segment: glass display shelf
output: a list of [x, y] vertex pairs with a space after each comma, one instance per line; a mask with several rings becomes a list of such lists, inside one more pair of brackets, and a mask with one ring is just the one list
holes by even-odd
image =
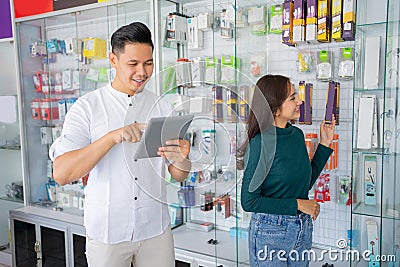
[[356, 215], [369, 216], [374, 217], [380, 219], [378, 218], [392, 219], [400, 221], [400, 204], [399, 204], [394, 207], [389, 207], [384, 210], [381, 209], [381, 206], [386, 206], [378, 202], [376, 205], [368, 205], [363, 202], [361, 202], [354, 205], [356, 206], [353, 209], [353, 214]]
[[380, 155], [391, 156], [397, 154], [393, 152], [389, 153], [385, 153], [385, 150], [381, 148], [371, 149], [361, 149], [353, 148], [352, 154], [357, 154], [359, 153], [363, 155], [371, 154], [376, 155]]
[[9, 197], [5, 195], [1, 196], [0, 195], [0, 200], [8, 201], [13, 202], [20, 203], [24, 203], [24, 200], [16, 198]]
[[368, 22], [359, 24], [356, 26], [362, 28], [367, 27], [378, 27], [376, 26], [382, 27], [386, 27], [387, 22], [385, 21], [381, 22]]
[[0, 150], [19, 150], [17, 151], [21, 150], [21, 146], [19, 145], [0, 145]]
[[360, 88], [354, 88], [354, 91], [357, 92], [365, 93], [372, 92], [381, 92], [385, 91], [385, 88], [368, 89]]

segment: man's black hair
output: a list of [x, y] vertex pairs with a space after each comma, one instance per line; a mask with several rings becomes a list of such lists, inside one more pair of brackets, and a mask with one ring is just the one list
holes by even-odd
[[133, 22], [120, 28], [112, 34], [111, 39], [112, 52], [117, 55], [124, 52], [125, 46], [127, 44], [138, 44], [136, 43], [145, 44], [149, 44], [154, 50], [154, 45], [153, 45], [151, 33], [148, 27], [144, 24], [140, 22]]

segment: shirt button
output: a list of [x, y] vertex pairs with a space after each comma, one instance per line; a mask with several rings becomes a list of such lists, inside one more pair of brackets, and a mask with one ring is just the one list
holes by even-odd
[[135, 162], [137, 162], [137, 159], [134, 159]]
[[132, 106], [132, 103], [130, 103], [129, 106]]
[[138, 177], [133, 178], [136, 180], [138, 180]]
[[128, 97], [130, 97], [132, 96], [128, 94]]
[[134, 200], [137, 200], [137, 197], [134, 197]]

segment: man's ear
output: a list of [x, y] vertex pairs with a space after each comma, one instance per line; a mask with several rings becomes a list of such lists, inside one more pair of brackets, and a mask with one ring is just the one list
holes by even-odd
[[118, 60], [117, 55], [112, 52], [110, 52], [109, 55], [109, 59], [110, 63], [112, 66], [112, 67], [116, 68], [117, 62]]

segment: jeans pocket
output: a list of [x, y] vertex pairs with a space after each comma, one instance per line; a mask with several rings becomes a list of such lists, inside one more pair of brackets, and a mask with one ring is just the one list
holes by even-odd
[[287, 231], [287, 227], [285, 225], [269, 223], [264, 223], [259, 225], [257, 230], [257, 234], [261, 236], [265, 236], [269, 237], [280, 236], [285, 235]]

